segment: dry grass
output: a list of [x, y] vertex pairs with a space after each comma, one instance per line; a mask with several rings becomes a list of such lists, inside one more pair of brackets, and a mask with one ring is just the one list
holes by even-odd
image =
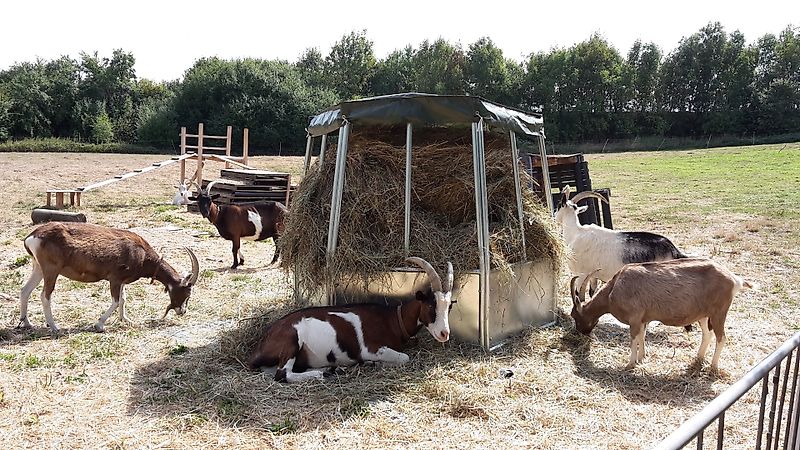
[[[557, 326], [525, 333], [490, 355], [472, 345], [454, 342], [441, 346], [423, 331], [407, 350], [412, 360], [406, 367], [353, 367], [326, 381], [294, 386], [274, 383], [268, 375], [245, 371], [232, 356], [242, 341], [237, 336], [263, 310], [276, 316], [292, 307], [290, 281], [281, 271], [264, 269], [273, 252], [271, 243], [244, 243], [247, 267], [229, 271], [230, 248], [201, 217], [168, 206], [177, 169], [163, 169], [85, 196], [85, 211], [91, 221], [133, 229], [144, 236], [179, 270], [189, 269], [182, 245], [190, 245], [201, 259], [201, 277], [187, 315], [158, 320], [168, 299], [161, 289], [142, 280], [128, 288], [129, 315], [139, 323], [131, 328], [111, 320], [104, 335], [91, 332], [91, 326], [109, 302], [108, 283], [83, 284], [60, 280], [53, 299], [56, 320], [68, 333], [55, 339], [46, 331], [36, 289], [30, 305], [34, 331], [15, 330], [18, 318], [17, 293], [30, 271], [20, 241], [30, 230], [29, 209], [43, 203], [44, 188], [78, 185], [151, 163], [159, 157], [112, 155], [1, 154], [4, 194], [0, 206], [6, 212], [0, 234], [0, 306], [0, 448], [219, 448], [488, 448], [643, 448], [659, 440], [757, 363], [797, 328], [800, 309], [799, 233], [794, 225], [795, 217], [772, 213], [768, 202], [756, 195], [742, 202], [761, 212], [722, 210], [713, 222], [689, 212], [696, 204], [650, 192], [646, 202], [632, 186], [649, 183], [658, 192], [660, 179], [649, 179], [647, 170], [627, 172], [619, 168], [631, 161], [646, 164], [654, 154], [607, 155], [589, 158], [595, 185], [614, 188], [613, 209], [616, 226], [662, 231], [688, 252], [714, 256], [738, 273], [761, 284], [762, 290], [738, 295], [727, 322], [729, 341], [720, 362], [727, 375], [714, 377], [692, 365], [700, 333], [685, 334], [681, 329], [652, 325], [647, 337], [649, 356], [634, 371], [624, 371], [628, 349], [627, 328], [604, 319], [589, 339], [575, 334], [570, 319], [560, 312]], [[726, 417], [727, 448], [751, 448], [758, 398], [751, 392]], [[782, 152], [790, 166], [798, 164], [796, 143]], [[272, 167], [273, 159], [255, 157], [257, 167]], [[709, 428], [706, 444], [713, 447], [714, 426]], [[715, 183], [707, 182], [707, 195], [714, 197]], [[507, 380], [499, 373], [508, 368], [515, 374]], [[727, 231], [741, 239], [725, 241]], [[566, 309], [569, 301], [563, 295], [559, 305]], [[676, 159], [687, 153], [672, 152]]]
[[[356, 279], [366, 284], [379, 278], [395, 267], [403, 265], [405, 151], [403, 147], [371, 137], [354, 135], [347, 157], [346, 184], [342, 198], [341, 221], [335, 257], [326, 265], [326, 249], [336, 152], [328, 152], [322, 166], [314, 164], [296, 192], [282, 242], [283, 267], [297, 272], [301, 288], [307, 292], [316, 292], [323, 286]], [[452, 261], [456, 277], [464, 272], [477, 269], [479, 257], [475, 227], [475, 210], [472, 153], [468, 145], [450, 141], [439, 141], [446, 136], [421, 136], [414, 135], [420, 143], [412, 158], [412, 209], [410, 255], [423, 257], [442, 273], [448, 261]], [[513, 169], [509, 156], [507, 136], [487, 138], [486, 155], [489, 226], [493, 267], [510, 270], [508, 265], [526, 260], [535, 261], [546, 258], [553, 262], [553, 269], [559, 273], [564, 246], [549, 214], [536, 199], [533, 191], [527, 190], [524, 198], [526, 255], [523, 251], [513, 178], [508, 176]]]

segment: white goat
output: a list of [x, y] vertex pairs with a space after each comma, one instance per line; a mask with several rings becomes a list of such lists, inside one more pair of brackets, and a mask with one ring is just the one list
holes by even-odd
[[645, 357], [645, 335], [647, 324], [654, 320], [670, 326], [685, 326], [699, 321], [702, 331], [702, 341], [697, 355], [698, 361], [702, 361], [710, 343], [712, 331], [716, 336], [716, 346], [710, 369], [716, 373], [718, 369], [719, 357], [726, 340], [724, 328], [726, 317], [734, 295], [743, 288], [753, 288], [751, 284], [716, 262], [707, 259], [691, 258], [667, 261], [626, 265], [587, 302], [583, 303], [585, 290], [589, 277], [585, 278], [577, 293], [574, 288], [578, 276], [571, 279], [573, 302], [572, 315], [577, 331], [588, 335], [597, 324], [600, 317], [609, 312], [618, 320], [630, 326], [630, 359], [627, 368], [632, 368]]
[[[572, 273], [578, 276], [577, 284], [581, 285], [590, 272], [596, 272], [593, 276], [603, 281], [608, 281], [626, 264], [631, 263], [661, 261], [688, 257], [677, 249], [670, 240], [663, 236], [647, 232], [633, 232], [612, 230], [592, 224], [581, 225], [577, 216], [587, 210], [588, 206], [577, 206], [577, 203], [589, 197], [594, 197], [607, 203], [606, 199], [600, 195], [590, 191], [577, 193], [570, 201], [569, 197], [570, 185], [563, 188], [560, 203], [554, 218], [562, 227], [564, 238], [572, 253], [568, 264]], [[591, 293], [597, 285], [593, 279]]]
[[173, 200], [173, 205], [189, 205], [189, 197], [191, 196], [191, 192], [189, 188], [191, 186], [191, 182], [187, 181], [182, 184], [177, 184], [173, 186], [178, 189]]

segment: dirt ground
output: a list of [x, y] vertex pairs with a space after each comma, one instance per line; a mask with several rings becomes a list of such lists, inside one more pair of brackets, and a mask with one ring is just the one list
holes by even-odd
[[[31, 271], [21, 241], [32, 229], [30, 209], [44, 204], [45, 189], [78, 187], [167, 158], [147, 155], [25, 154], [0, 154], [0, 210], [5, 211], [0, 228], [0, 448], [488, 448], [638, 448], [652, 446], [743, 375], [793, 333], [800, 322], [799, 233], [792, 218], [724, 212], [711, 222], [700, 217], [665, 222], [658, 229], [690, 253], [716, 258], [736, 272], [759, 283], [760, 289], [739, 294], [728, 319], [728, 344], [721, 357], [722, 377], [691, 365], [701, 334], [653, 324], [647, 336], [649, 354], [644, 363], [632, 371], [623, 370], [628, 354], [627, 328], [604, 319], [589, 339], [575, 334], [570, 318], [560, 311], [557, 327], [530, 330], [490, 355], [467, 343], [438, 344], [423, 331], [407, 351], [413, 361], [404, 367], [355, 367], [325, 381], [296, 386], [274, 383], [269, 375], [249, 372], [222, 350], [221, 341], [241, 323], [260, 311], [291, 306], [291, 276], [267, 266], [275, 246], [270, 242], [244, 242], [245, 268], [230, 271], [231, 248], [201, 216], [170, 205], [178, 173], [177, 164], [84, 195], [82, 210], [91, 222], [129, 229], [142, 235], [181, 273], [191, 268], [183, 247], [190, 246], [199, 257], [202, 272], [185, 316], [160, 318], [169, 300], [162, 287], [141, 279], [127, 289], [131, 327], [111, 318], [104, 334], [93, 333], [91, 327], [110, 302], [108, 283], [83, 284], [60, 278], [53, 299], [55, 320], [66, 333], [55, 337], [46, 330], [37, 287], [29, 302], [33, 331], [18, 330], [18, 293]], [[752, 447], [759, 394], [751, 391], [726, 418], [726, 448]], [[655, 219], [640, 211], [628, 214], [624, 205], [638, 199], [629, 189], [615, 192], [615, 225], [619, 228], [652, 228]], [[255, 157], [252, 164], [258, 168], [290, 171], [299, 179], [302, 157]], [[508, 381], [497, 374], [508, 367], [515, 375]], [[707, 431], [706, 445], [712, 445], [716, 425]], [[569, 299], [562, 295], [560, 306], [568, 313]], [[222, 165], [208, 164], [206, 174], [215, 172]], [[598, 156], [596, 161], [628, 156]], [[799, 144], [788, 150], [798, 154]]]

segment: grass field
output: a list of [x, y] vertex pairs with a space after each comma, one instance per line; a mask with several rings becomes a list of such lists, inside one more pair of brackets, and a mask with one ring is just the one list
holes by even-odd
[[[719, 363], [725, 373], [718, 377], [691, 365], [701, 334], [653, 324], [647, 335], [649, 355], [635, 370], [624, 370], [628, 355], [628, 329], [603, 320], [589, 339], [576, 334], [568, 316], [570, 301], [562, 291], [558, 326], [527, 331], [490, 355], [466, 343], [437, 344], [424, 330], [407, 351], [413, 360], [400, 368], [354, 367], [332, 379], [297, 386], [274, 383], [268, 375], [248, 372], [222, 348], [240, 322], [265, 309], [281, 310], [291, 306], [291, 277], [267, 267], [273, 244], [246, 242], [242, 248], [249, 265], [230, 272], [230, 247], [203, 218], [169, 205], [178, 169], [164, 169], [85, 195], [83, 211], [92, 222], [130, 229], [142, 235], [181, 272], [190, 267], [181, 246], [190, 245], [200, 258], [201, 276], [185, 316], [159, 319], [168, 300], [162, 288], [142, 279], [127, 289], [131, 327], [111, 319], [104, 334], [93, 333], [90, 328], [111, 301], [107, 283], [85, 284], [60, 279], [54, 294], [54, 316], [66, 334], [53, 338], [46, 329], [36, 289], [31, 299], [32, 331], [17, 330], [19, 289], [32, 269], [20, 242], [30, 231], [30, 209], [44, 203], [45, 188], [78, 186], [152, 163], [160, 156], [130, 155], [0, 153], [0, 210], [5, 210], [0, 235], [0, 448], [581, 448], [643, 448], [657, 442], [740, 377], [800, 327], [800, 231], [796, 226], [800, 196], [800, 143], [705, 150], [589, 155], [593, 186], [612, 188], [612, 210], [616, 228], [651, 230], [667, 235], [685, 252], [712, 257], [762, 287], [742, 293], [734, 300], [727, 326], [728, 342]], [[726, 416], [726, 448], [752, 448], [758, 402], [757, 393], [747, 394]], [[254, 166], [299, 173], [303, 158], [256, 157]], [[714, 446], [714, 425], [706, 433], [706, 446]], [[515, 374], [508, 381], [497, 374], [505, 367]]]

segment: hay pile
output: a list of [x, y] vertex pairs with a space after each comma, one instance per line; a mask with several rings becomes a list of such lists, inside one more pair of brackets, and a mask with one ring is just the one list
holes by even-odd
[[[366, 283], [378, 279], [394, 267], [403, 266], [405, 153], [402, 133], [376, 134], [351, 136], [346, 165], [346, 175], [337, 250], [330, 267], [326, 269], [326, 250], [331, 196], [335, 167], [335, 149], [329, 149], [323, 162], [313, 165], [295, 193], [285, 231], [280, 240], [283, 268], [294, 271], [300, 288], [306, 292], [313, 292], [326, 284], [355, 279]], [[476, 231], [472, 150], [468, 130], [454, 139], [439, 131], [425, 134], [415, 130], [412, 175], [411, 255], [423, 257], [441, 272], [451, 260], [457, 275], [478, 268], [479, 262]], [[503, 269], [514, 263], [526, 260], [522, 250], [508, 137], [503, 135], [487, 135], [486, 140], [486, 171], [488, 192], [492, 267]], [[563, 249], [563, 243], [546, 208], [541, 205], [531, 189], [524, 189], [525, 232], [527, 260], [550, 259], [556, 272], [560, 271]]]

